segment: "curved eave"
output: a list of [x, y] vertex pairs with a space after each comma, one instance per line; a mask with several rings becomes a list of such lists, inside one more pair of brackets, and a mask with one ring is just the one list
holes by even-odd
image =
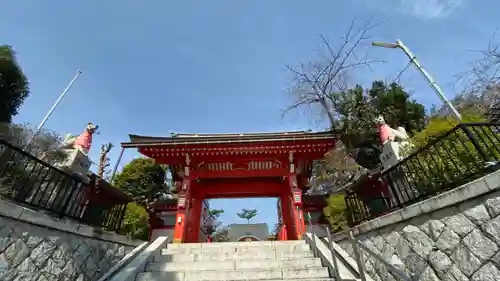
[[130, 139], [130, 142], [121, 143], [122, 147], [127, 148], [134, 148], [160, 146], [196, 145], [237, 144], [262, 143], [271, 142], [292, 142], [315, 141], [337, 139], [340, 134], [328, 131], [328, 132], [307, 133], [299, 132], [295, 133], [255, 134], [242, 134], [238, 135], [234, 134], [220, 135], [200, 135], [196, 137], [192, 136], [186, 137], [157, 137], [133, 135], [129, 135]]

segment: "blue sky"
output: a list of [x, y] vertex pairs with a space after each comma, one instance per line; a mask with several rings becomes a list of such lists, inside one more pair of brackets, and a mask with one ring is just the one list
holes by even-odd
[[[0, 11], [0, 44], [11, 44], [18, 53], [18, 59], [30, 81], [31, 93], [15, 121], [37, 124], [79, 68], [84, 72], [45, 126], [63, 134], [67, 132], [79, 133], [89, 120], [101, 126], [101, 133], [95, 137], [91, 157], [97, 161], [100, 144], [110, 142], [117, 144], [126, 140], [129, 133], [160, 136], [173, 132], [259, 132], [322, 129], [322, 124], [298, 113], [281, 120], [281, 111], [291, 102], [285, 92], [290, 85], [290, 75], [284, 67], [316, 58], [321, 33], [333, 42], [342, 35], [352, 18], [386, 20], [373, 34], [375, 40], [386, 41], [401, 39], [412, 49], [449, 96], [455, 95], [454, 74], [467, 69], [470, 56], [468, 50], [484, 49], [500, 22], [497, 15], [500, 2], [491, 0], [384, 0], [320, 1], [277, 0], [233, 1], [226, 0], [198, 1], [150, 1], [108, 0], [69, 1], [61, 0], [35, 1], [3, 1]], [[218, 200], [211, 205], [227, 210], [223, 218], [225, 223], [239, 222], [236, 212], [243, 208], [257, 208], [261, 211], [254, 221], [274, 224], [276, 220], [275, 200]], [[356, 82], [366, 84], [375, 79], [392, 79], [408, 62], [398, 50], [374, 49], [372, 54], [387, 61], [356, 78]], [[400, 80], [414, 94], [414, 98], [427, 105], [440, 103], [416, 71], [409, 69]], [[136, 153], [130, 151], [125, 154], [124, 163], [136, 157]], [[117, 159], [120, 149], [116, 148], [110, 155], [113, 164]]]

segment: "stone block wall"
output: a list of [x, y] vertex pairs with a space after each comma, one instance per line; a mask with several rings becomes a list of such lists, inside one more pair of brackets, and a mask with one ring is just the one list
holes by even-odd
[[[500, 172], [498, 172], [441, 195], [374, 220], [352, 229], [358, 240], [374, 252], [380, 255], [397, 267], [420, 276], [420, 281], [496, 281], [500, 280]], [[400, 280], [387, 270], [386, 266], [372, 256], [361, 250], [366, 272], [376, 281]], [[337, 234], [333, 239], [354, 258], [352, 247], [344, 234]]]
[[5, 281], [90, 281], [98, 280], [104, 273], [120, 260], [139, 243], [135, 241], [130, 241], [113, 233], [103, 232], [88, 226], [79, 224], [72, 221], [54, 218], [45, 214], [2, 201], [0, 201], [0, 280]]

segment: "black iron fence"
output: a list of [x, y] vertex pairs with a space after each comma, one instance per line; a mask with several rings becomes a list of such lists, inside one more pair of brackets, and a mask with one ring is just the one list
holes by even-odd
[[[454, 188], [481, 177], [500, 168], [500, 124], [486, 123], [465, 123], [458, 125], [446, 133], [428, 141], [427, 145], [414, 152], [394, 166], [381, 172], [380, 176], [381, 186], [377, 196], [360, 196], [359, 190], [348, 193], [345, 198], [348, 211], [348, 220], [352, 226], [394, 210], [410, 205]], [[374, 186], [362, 186], [358, 188], [374, 188]]]
[[[95, 204], [90, 200], [92, 193], [96, 191], [95, 181], [90, 179], [70, 174], [43, 161], [3, 140], [0, 140], [0, 197], [7, 200], [12, 200], [25, 206], [44, 210], [61, 217], [67, 217], [95, 226], [103, 227], [109, 230], [117, 230], [121, 225], [122, 216], [117, 213], [123, 214], [126, 204], [113, 205], [108, 204], [104, 205]], [[95, 220], [95, 216], [90, 215], [89, 211], [99, 209], [100, 217], [105, 219]]]

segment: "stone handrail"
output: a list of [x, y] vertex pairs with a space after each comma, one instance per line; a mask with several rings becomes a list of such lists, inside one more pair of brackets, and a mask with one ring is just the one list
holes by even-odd
[[[97, 281], [135, 281], [137, 274], [144, 271], [146, 264], [151, 261], [155, 253], [162, 248], [166, 246], [168, 239], [169, 238], [165, 236], [161, 236], [154, 241], [150, 243], [146, 243], [140, 246], [144, 246], [143, 248], [137, 249], [140, 247], [136, 247], [137, 251], [133, 257], [131, 256], [128, 260], [124, 262], [121, 267], [117, 267], [114, 271], [110, 273], [107, 279], [100, 279]], [[145, 244], [148, 244], [146, 248]]]

